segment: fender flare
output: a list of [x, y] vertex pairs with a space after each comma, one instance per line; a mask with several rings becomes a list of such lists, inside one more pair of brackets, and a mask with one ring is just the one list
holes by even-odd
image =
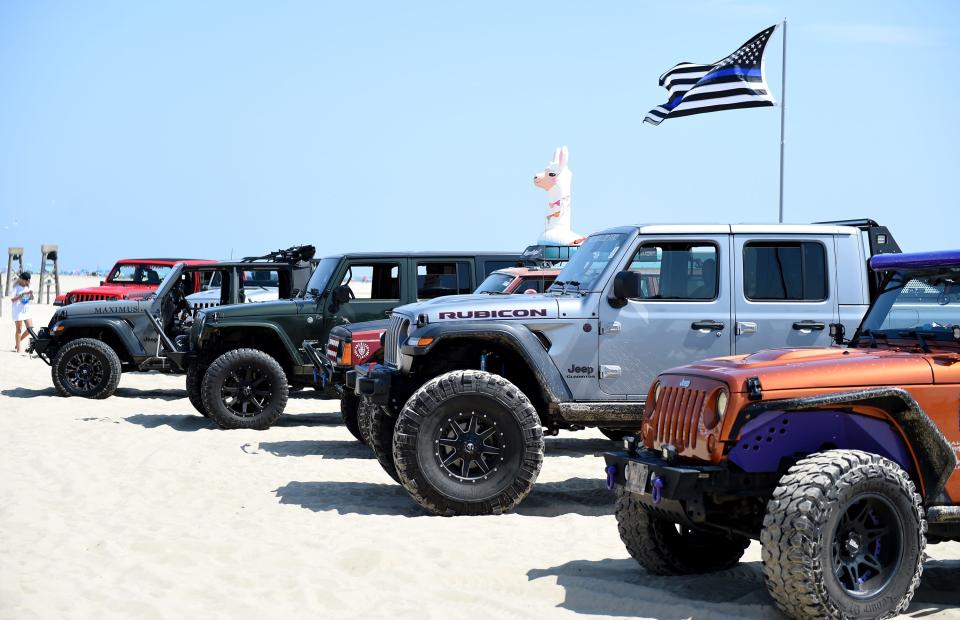
[[934, 424], [909, 392], [901, 388], [882, 387], [862, 390], [832, 393], [803, 398], [765, 401], [752, 404], [743, 409], [750, 416], [740, 416], [737, 425], [732, 431], [732, 436], [737, 436], [742, 426], [758, 414], [770, 411], [792, 411], [841, 410], [859, 406], [883, 411], [899, 429], [902, 439], [912, 453], [923, 490], [922, 495], [926, 504], [936, 502], [957, 465], [957, 455], [939, 428]]
[[417, 337], [434, 339], [428, 346], [418, 346], [402, 345], [401, 350], [403, 354], [418, 357], [427, 356], [439, 343], [453, 339], [466, 339], [491, 342], [509, 348], [519, 355], [538, 378], [542, 395], [548, 406], [572, 400], [572, 395], [561, 374], [539, 338], [530, 329], [523, 325], [515, 325], [505, 321], [497, 322], [456, 322], [428, 324], [417, 330]]
[[280, 342], [289, 357], [291, 362], [295, 365], [303, 365], [304, 362], [298, 349], [282, 329], [278, 328], [275, 323], [264, 321], [232, 321], [221, 323], [206, 323], [203, 328], [204, 335], [202, 334], [199, 341], [202, 343], [209, 340], [211, 332], [215, 330], [219, 332], [225, 332], [237, 329], [264, 329], [272, 333]]
[[[127, 353], [132, 357], [143, 357], [147, 354], [142, 344], [135, 335], [130, 325], [124, 319], [112, 317], [79, 317], [75, 318], [67, 318], [57, 322], [51, 327], [50, 332], [54, 333], [61, 326], [68, 335], [71, 329], [82, 328], [89, 328], [106, 329], [112, 332], [119, 340]], [[58, 334], [57, 339], [62, 340], [63, 336]]]

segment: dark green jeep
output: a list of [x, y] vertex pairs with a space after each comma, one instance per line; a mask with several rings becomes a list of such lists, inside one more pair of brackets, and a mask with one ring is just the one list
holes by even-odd
[[356, 253], [330, 256], [321, 260], [304, 290], [296, 299], [220, 307], [200, 312], [190, 334], [188, 359], [192, 369], [187, 389], [198, 408], [224, 428], [268, 428], [284, 410], [290, 387], [314, 386], [329, 397], [337, 397], [336, 392], [327, 389], [303, 347], [303, 341], [326, 341], [331, 328], [338, 325], [387, 317], [394, 307], [444, 295], [470, 293], [492, 271], [517, 264], [523, 259], [519, 253], [479, 253], [473, 252], [409, 253]]

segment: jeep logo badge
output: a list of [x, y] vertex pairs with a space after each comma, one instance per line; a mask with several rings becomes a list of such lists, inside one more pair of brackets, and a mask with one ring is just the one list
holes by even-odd
[[687, 378], [683, 378], [679, 383], [679, 387], [681, 388], [685, 388], [689, 387], [691, 383], [689, 379]]

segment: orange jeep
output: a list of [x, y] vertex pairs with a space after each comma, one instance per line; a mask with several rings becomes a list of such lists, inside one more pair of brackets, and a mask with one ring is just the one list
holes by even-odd
[[848, 343], [838, 323], [830, 328], [838, 347], [810, 349], [780, 349], [714, 359], [662, 372], [648, 392], [640, 436], [625, 438], [625, 451], [605, 455], [608, 487], [619, 489], [616, 510], [620, 534], [630, 554], [652, 574], [691, 574], [721, 570], [737, 563], [751, 539], [760, 539], [766, 586], [780, 609], [792, 618], [881, 618], [905, 611], [920, 580], [925, 545], [960, 538], [960, 320], [960, 251], [874, 256], [871, 267], [886, 274], [880, 292]]

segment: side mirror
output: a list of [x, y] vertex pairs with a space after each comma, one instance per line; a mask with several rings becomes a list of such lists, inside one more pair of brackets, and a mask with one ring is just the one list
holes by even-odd
[[627, 270], [617, 273], [614, 280], [612, 296], [609, 301], [613, 307], [623, 307], [628, 299], [642, 298], [642, 278], [640, 274], [636, 272]]
[[846, 343], [845, 338], [845, 329], [843, 324], [839, 323], [831, 323], [829, 326], [829, 333], [833, 342], [838, 345], [842, 345]]

